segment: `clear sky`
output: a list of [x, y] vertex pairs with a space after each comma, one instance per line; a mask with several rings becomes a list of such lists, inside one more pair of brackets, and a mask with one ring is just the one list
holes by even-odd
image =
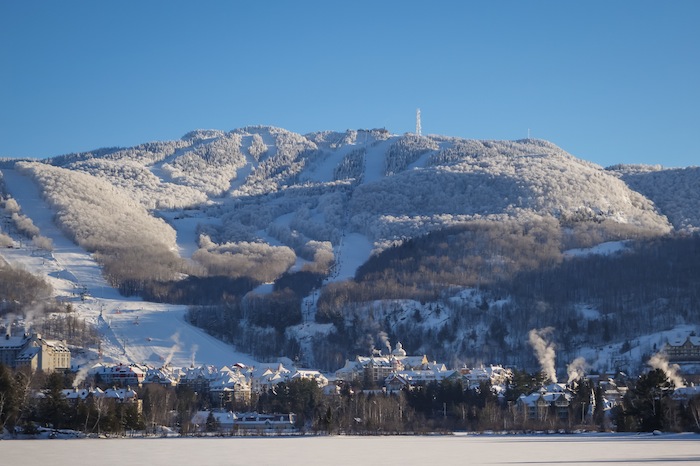
[[192, 129], [231, 129], [251, 125], [273, 125], [297, 132], [384, 127], [395, 134], [415, 131], [415, 109], [421, 107], [423, 133], [482, 139], [518, 139], [530, 136], [551, 141], [576, 156], [605, 166], [617, 163], [641, 163], [679, 166], [700, 165], [700, 0], [468, 1], [357, 0], [353, 1], [71, 1], [0, 0], [0, 157], [43, 157], [112, 146], [130, 146], [149, 141], [177, 139]]

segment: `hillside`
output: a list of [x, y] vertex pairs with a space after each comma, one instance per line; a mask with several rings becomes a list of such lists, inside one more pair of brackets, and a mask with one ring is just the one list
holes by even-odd
[[[610, 293], [609, 286], [625, 289], [629, 283], [587, 285], [580, 280], [590, 270], [599, 270], [595, 253], [573, 261], [564, 252], [621, 240], [643, 265], [656, 239], [700, 228], [697, 169], [670, 171], [613, 166], [609, 169], [578, 159], [546, 140], [482, 141], [439, 136], [395, 135], [381, 129], [297, 134], [279, 128], [256, 126], [229, 131], [193, 131], [177, 141], [155, 142], [128, 148], [111, 148], [17, 164], [16, 170], [33, 180], [52, 210], [59, 232], [93, 255], [109, 285], [126, 295], [138, 295], [147, 300], [191, 305], [189, 320], [225, 341], [235, 341], [238, 349], [263, 359], [285, 355], [331, 368], [356, 351], [365, 351], [384, 333], [408, 343], [414, 350], [457, 360], [499, 360], [531, 364], [520, 356], [528, 328], [556, 325], [565, 336], [576, 333], [577, 309], [588, 306], [605, 316], [587, 324], [589, 337], [571, 338], [571, 352], [652, 332], [652, 322], [604, 340], [596, 336], [596, 330], [631, 317], [634, 306], [655, 305], [632, 299], [637, 290]], [[660, 317], [654, 325], [698, 324], [691, 278], [684, 286], [659, 287], [665, 305], [684, 306], [682, 320]], [[14, 183], [5, 184], [6, 205], [30, 203]], [[565, 299], [542, 288], [543, 280], [572, 293]], [[609, 268], [625, 275], [618, 262]], [[31, 220], [30, 208], [20, 213]], [[677, 247], [695, 249], [694, 242]], [[41, 228], [28, 239], [45, 234]]]
[[620, 165], [607, 168], [635, 190], [654, 202], [658, 209], [665, 214], [676, 230], [695, 232], [700, 224], [700, 211], [696, 208], [700, 203], [700, 167], [693, 167], [664, 169], [660, 166], [628, 165]]

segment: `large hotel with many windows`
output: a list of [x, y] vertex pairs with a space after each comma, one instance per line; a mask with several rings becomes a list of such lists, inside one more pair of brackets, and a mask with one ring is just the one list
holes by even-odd
[[17, 368], [27, 367], [34, 371], [40, 370], [46, 372], [71, 369], [71, 353], [64, 341], [44, 340], [40, 334], [13, 336], [8, 334], [0, 338], [0, 363], [8, 367]]

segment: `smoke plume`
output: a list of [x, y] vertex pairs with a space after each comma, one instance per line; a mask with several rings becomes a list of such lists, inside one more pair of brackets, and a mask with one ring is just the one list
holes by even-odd
[[171, 336], [171, 341], [172, 339], [175, 343], [170, 349], [168, 354], [165, 359], [163, 365], [164, 367], [170, 364], [175, 353], [177, 351], [180, 349], [179, 332], [177, 332]]
[[679, 366], [675, 364], [670, 364], [665, 354], [661, 353], [657, 353], [651, 357], [648, 363], [652, 368], [662, 370], [666, 375], [669, 380], [673, 383], [676, 388], [685, 387], [684, 381], [678, 373]]
[[557, 383], [557, 379], [555, 367], [555, 359], [556, 357], [554, 344], [546, 339], [554, 329], [551, 327], [547, 327], [542, 329], [532, 329], [529, 333], [529, 342], [535, 352], [541, 367], [542, 371], [552, 383]]
[[86, 363], [86, 364], [82, 366], [76, 374], [76, 375], [72, 384], [73, 389], [74, 388], [78, 388], [83, 381], [87, 378], [87, 376], [89, 369], [89, 364]]
[[388, 352], [388, 354], [391, 354], [392, 348], [387, 333], [383, 331], [378, 332], [378, 337], [382, 343], [383, 346], [387, 348]]
[[567, 384], [571, 384], [571, 383], [576, 380], [584, 378], [585, 372], [589, 366], [583, 357], [576, 357], [567, 367], [567, 371], [568, 377]]
[[198, 346], [197, 344], [193, 344], [192, 347], [191, 352], [192, 350], [191, 359], [191, 367], [195, 367], [195, 359], [196, 353], [198, 350]]
[[36, 306], [24, 311], [24, 333], [28, 335], [31, 334], [31, 328], [37, 316], [41, 316], [43, 313], [43, 306]]
[[16, 316], [12, 313], [5, 314], [4, 323], [6, 331], [6, 336], [11, 336], [12, 331], [11, 329], [14, 322], [14, 320]]

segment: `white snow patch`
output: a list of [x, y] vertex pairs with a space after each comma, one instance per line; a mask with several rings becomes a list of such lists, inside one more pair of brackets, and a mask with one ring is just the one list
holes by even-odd
[[365, 236], [358, 233], [351, 233], [342, 237], [340, 244], [334, 250], [336, 264], [330, 281], [340, 281], [353, 278], [358, 268], [368, 260], [373, 249], [373, 243]]
[[628, 249], [628, 241], [614, 241], [610, 242], [605, 242], [589, 248], [572, 249], [563, 252], [563, 255], [568, 258], [575, 257], [580, 257], [590, 255], [613, 255], [624, 251]]
[[395, 143], [398, 137], [394, 136], [372, 147], [368, 147], [365, 157], [365, 170], [363, 180], [363, 184], [371, 183], [379, 180], [384, 177], [385, 161], [386, 153], [391, 145]]
[[176, 232], [176, 239], [180, 256], [189, 260], [198, 249], [199, 235], [197, 231], [200, 225], [220, 225], [220, 218], [209, 217], [198, 211], [186, 211], [175, 211], [159, 212], [159, 216], [165, 219]]
[[601, 318], [601, 314], [600, 311], [594, 308], [589, 305], [577, 305], [576, 310], [581, 318], [587, 320], [597, 320]]

